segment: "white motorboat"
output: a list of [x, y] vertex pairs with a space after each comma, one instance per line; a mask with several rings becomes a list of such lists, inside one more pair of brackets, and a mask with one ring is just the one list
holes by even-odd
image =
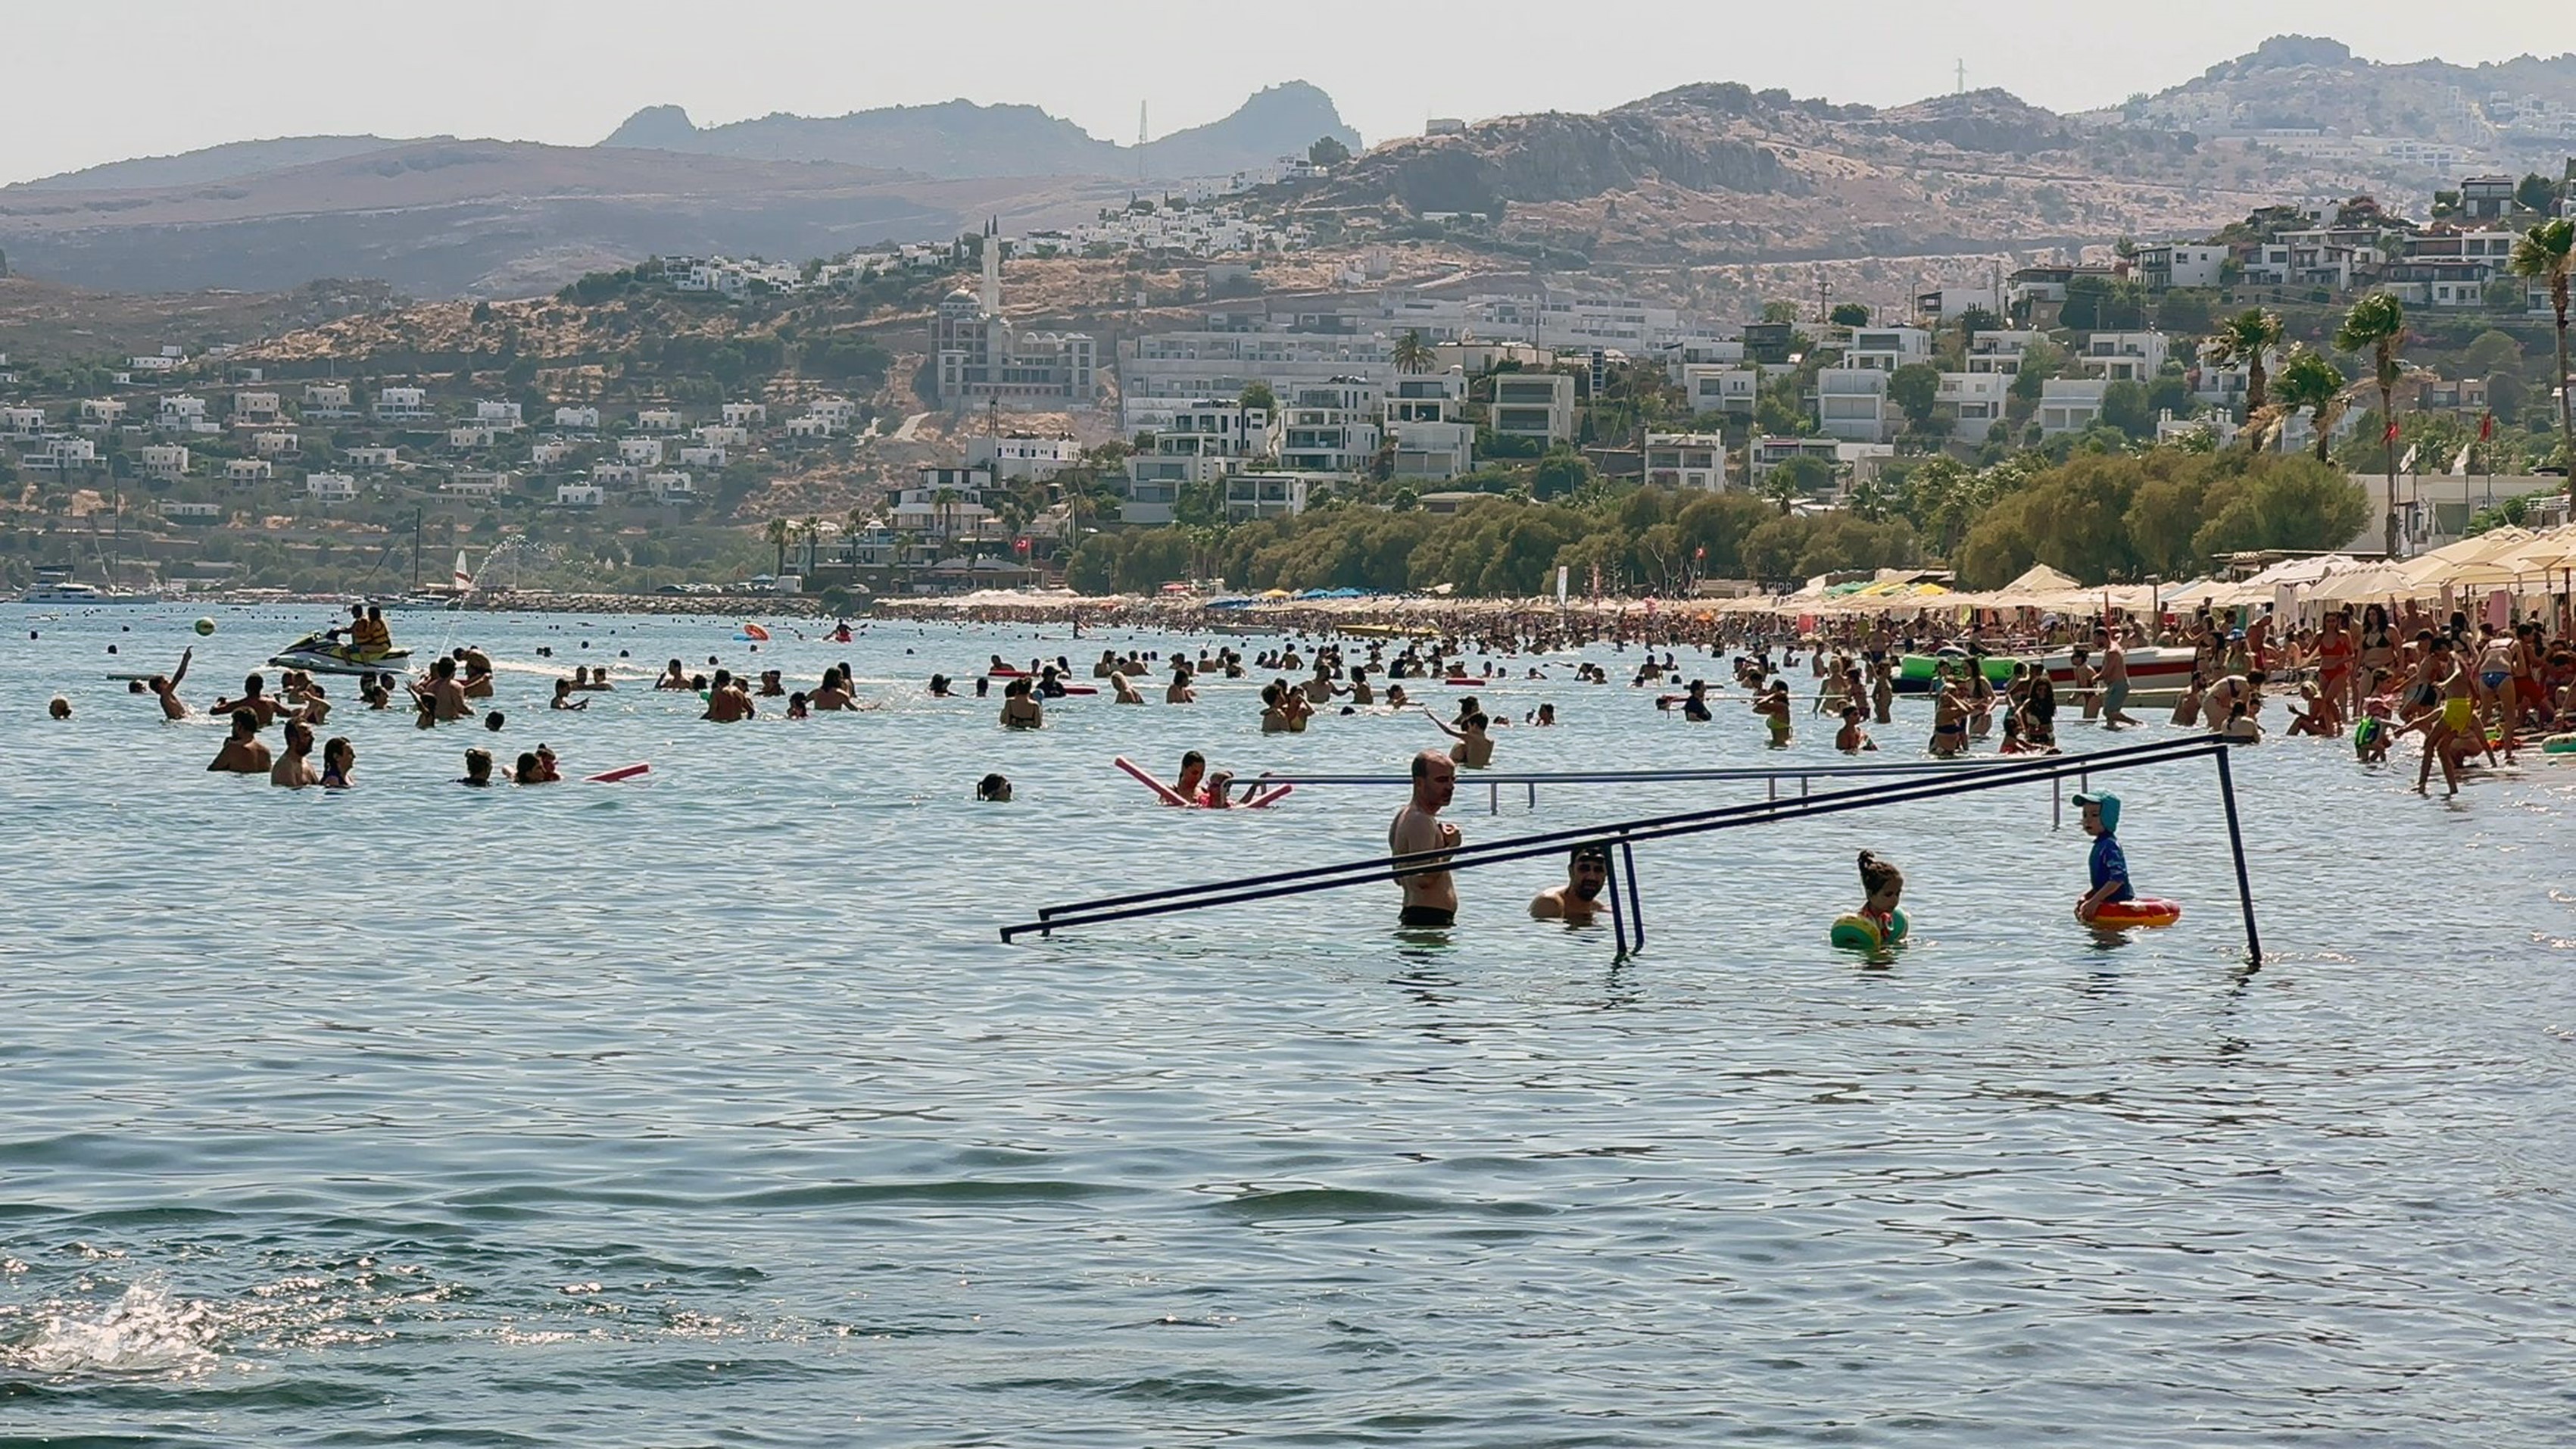
[[88, 584], [66, 581], [49, 581], [36, 584], [21, 595], [19, 601], [26, 604], [60, 606], [138, 605], [161, 602], [158, 597], [150, 594], [116, 593]]

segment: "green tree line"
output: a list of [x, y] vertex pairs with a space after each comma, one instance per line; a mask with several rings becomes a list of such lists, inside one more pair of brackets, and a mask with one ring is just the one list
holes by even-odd
[[1856, 489], [1846, 510], [1785, 514], [1762, 496], [1653, 488], [1593, 489], [1547, 502], [1502, 495], [1470, 501], [1451, 514], [1327, 501], [1299, 517], [1098, 533], [1084, 540], [1068, 564], [1069, 583], [1083, 592], [1142, 592], [1179, 580], [1222, 578], [1237, 589], [1424, 591], [1447, 585], [1464, 595], [1529, 596], [1553, 591], [1556, 568], [1567, 567], [1573, 589], [1637, 593], [1682, 593], [1704, 578], [1749, 578], [1780, 587], [1820, 573], [1912, 566], [1947, 557], [1965, 587], [1992, 587], [2041, 562], [2087, 582], [2199, 573], [2213, 556], [2244, 549], [2331, 549], [2348, 543], [2368, 521], [2366, 495], [2338, 470], [2311, 457], [2164, 447], [2132, 453], [2084, 453], [2057, 463], [2025, 454], [1980, 471], [1946, 458], [1929, 459]]

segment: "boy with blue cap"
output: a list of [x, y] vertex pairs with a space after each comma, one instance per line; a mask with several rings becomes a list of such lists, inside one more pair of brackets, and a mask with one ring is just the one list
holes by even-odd
[[2073, 798], [2080, 809], [2082, 829], [2094, 838], [2089, 863], [2091, 888], [2074, 910], [2077, 919], [2091, 925], [2102, 906], [2134, 898], [2124, 854], [2115, 836], [2122, 806], [2118, 795], [2107, 792], [2080, 793]]

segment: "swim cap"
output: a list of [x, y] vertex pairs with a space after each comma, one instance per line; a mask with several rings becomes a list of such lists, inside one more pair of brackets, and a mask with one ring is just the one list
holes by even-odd
[[2108, 792], [2078, 793], [2073, 800], [2080, 807], [2093, 805], [2098, 807], [2104, 831], [2108, 833], [2116, 833], [2121, 807], [2120, 797]]

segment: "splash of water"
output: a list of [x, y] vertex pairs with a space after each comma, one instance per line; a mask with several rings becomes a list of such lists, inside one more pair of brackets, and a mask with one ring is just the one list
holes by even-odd
[[76, 1375], [200, 1376], [215, 1366], [218, 1325], [211, 1307], [203, 1301], [181, 1298], [153, 1285], [137, 1284], [111, 1304], [60, 1301], [42, 1306], [29, 1315], [29, 1328], [0, 1345], [0, 1368], [47, 1376]]

